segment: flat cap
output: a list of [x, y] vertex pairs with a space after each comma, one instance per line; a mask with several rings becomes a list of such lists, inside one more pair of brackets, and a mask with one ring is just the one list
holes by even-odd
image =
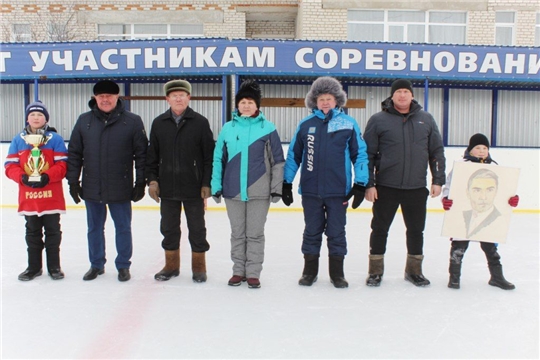
[[184, 91], [191, 95], [192, 88], [190, 83], [188, 81], [184, 80], [174, 80], [167, 82], [164, 86], [164, 91], [166, 96], [168, 96], [170, 92], [175, 91]]

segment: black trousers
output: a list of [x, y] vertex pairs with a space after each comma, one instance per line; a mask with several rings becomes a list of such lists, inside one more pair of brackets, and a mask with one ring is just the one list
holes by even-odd
[[400, 205], [406, 229], [406, 242], [408, 254], [413, 255], [423, 255], [423, 232], [425, 227], [426, 215], [426, 205], [429, 192], [428, 188], [423, 188], [408, 190], [377, 186], [378, 199], [374, 203], [372, 209], [373, 216], [371, 224], [370, 249], [370, 254], [377, 255], [385, 254], [388, 234], [389, 229], [393, 221], [398, 208]]
[[[469, 245], [470, 241], [466, 240], [453, 240], [451, 247], [451, 253], [450, 260], [452, 263], [461, 264], [461, 261]], [[485, 242], [480, 242], [481, 248], [485, 254], [489, 266], [497, 266], [501, 265], [500, 260], [500, 256], [497, 251], [497, 244], [493, 243]]]
[[181, 214], [182, 208], [184, 209], [189, 233], [188, 238], [193, 252], [205, 252], [209, 250], [210, 246], [206, 239], [207, 233], [205, 225], [205, 220], [204, 199], [198, 199], [181, 201], [162, 199], [160, 208], [161, 216], [161, 222], [160, 229], [163, 236], [162, 247], [166, 250], [178, 250], [180, 245], [181, 231], [180, 225], [181, 221]]
[[[25, 239], [27, 244], [28, 256], [28, 266], [32, 269], [42, 269], [42, 251], [45, 247], [47, 254], [47, 265], [49, 269], [60, 268], [59, 259], [59, 249], [62, 235], [60, 223], [60, 214], [48, 214], [41, 216], [25, 216], [26, 222], [26, 234]], [[46, 237], [43, 239], [43, 234]]]

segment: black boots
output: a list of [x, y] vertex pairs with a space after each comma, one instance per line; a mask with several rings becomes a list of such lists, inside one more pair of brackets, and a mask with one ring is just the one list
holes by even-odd
[[48, 268], [49, 276], [52, 278], [50, 279], [57, 280], [64, 279], [65, 275], [61, 268], [50, 268], [50, 267]]
[[491, 279], [488, 281], [489, 285], [495, 286], [505, 290], [511, 290], [515, 289], [515, 285], [507, 281], [504, 277], [502, 271], [502, 266], [500, 265], [496, 265], [494, 266], [489, 266], [489, 270], [491, 275]]
[[192, 252], [192, 271], [193, 275], [192, 277], [193, 281], [199, 283], [206, 282], [207, 278], [206, 269], [205, 252]]
[[42, 269], [33, 269], [27, 268], [25, 271], [18, 275], [18, 280], [23, 281], [29, 281], [34, 279], [35, 277], [43, 275], [42, 274]]
[[449, 278], [448, 287], [451, 288], [456, 289], [460, 289], [460, 283], [461, 267], [461, 263], [457, 264], [453, 263], [450, 263], [449, 268]]
[[120, 268], [122, 269], [118, 269], [118, 280], [121, 282], [125, 282], [130, 280], [131, 278], [130, 272], [128, 268]]
[[463, 247], [455, 246], [453, 242], [450, 253], [449, 276], [449, 280], [448, 287], [455, 289], [460, 289], [460, 280], [461, 272], [462, 260], [464, 256], [467, 246]]
[[32, 280], [38, 276], [42, 275], [42, 249], [34, 248], [27, 248], [28, 258], [28, 266], [25, 271], [18, 275], [18, 280], [23, 281], [28, 281]]
[[505, 290], [511, 290], [515, 289], [515, 285], [509, 282], [504, 278], [502, 270], [502, 266], [500, 262], [500, 256], [497, 251], [497, 246], [491, 246], [484, 244], [486, 243], [481, 243], [482, 248], [485, 252], [491, 277], [488, 283], [490, 285], [498, 287]]
[[59, 248], [46, 248], [47, 265], [48, 271], [50, 277], [54, 280], [58, 280], [62, 279], [66, 276], [61, 269], [60, 263], [60, 259]]
[[[488, 283], [490, 285], [498, 287], [505, 290], [511, 290], [515, 289], [515, 285], [507, 281], [504, 277], [502, 271], [502, 266], [500, 262], [500, 255], [498, 254], [496, 245], [491, 243], [481, 242], [481, 247], [486, 256], [491, 277]], [[449, 272], [450, 276], [448, 286], [449, 288], [458, 289], [460, 288], [460, 280], [462, 261], [469, 242], [457, 245], [453, 242], [450, 254], [450, 261]]]
[[[42, 249], [32, 248], [28, 248], [28, 268], [23, 273], [19, 274], [18, 279], [21, 281], [29, 281], [43, 274], [42, 265]], [[46, 248], [47, 265], [48, 273], [53, 280], [58, 280], [62, 279], [66, 276], [61, 269], [59, 255], [59, 247]]]
[[422, 264], [424, 256], [422, 255], [414, 255], [408, 254], [407, 259], [405, 273], [405, 280], [409, 281], [416, 286], [426, 286], [430, 285], [430, 281], [423, 276], [422, 271]]
[[348, 288], [348, 283], [344, 277], [343, 264], [344, 260], [344, 256], [329, 256], [329, 272], [331, 281], [336, 288]]
[[375, 287], [380, 286], [384, 272], [384, 255], [377, 255], [369, 254], [369, 262], [368, 277], [366, 280], [366, 285]]
[[180, 249], [176, 250], [165, 250], [165, 255], [166, 263], [163, 269], [154, 276], [156, 280], [161, 281], [168, 281], [171, 277], [175, 277], [179, 275], [180, 261]]
[[305, 262], [303, 271], [302, 276], [299, 281], [299, 285], [306, 286], [310, 286], [317, 281], [317, 278], [319, 266], [319, 255], [314, 255], [306, 254], [304, 256]]
[[[332, 284], [337, 288], [348, 288], [348, 283], [344, 277], [343, 264], [344, 260], [344, 256], [329, 256], [329, 273]], [[306, 254], [304, 256], [305, 262], [302, 276], [299, 281], [299, 285], [306, 286], [311, 286], [317, 279], [319, 264], [319, 254], [314, 255]]]
[[83, 280], [86, 281], [90, 281], [95, 279], [99, 276], [97, 275], [102, 275], [105, 273], [104, 269], [100, 269], [91, 267], [85, 274], [83, 277]]

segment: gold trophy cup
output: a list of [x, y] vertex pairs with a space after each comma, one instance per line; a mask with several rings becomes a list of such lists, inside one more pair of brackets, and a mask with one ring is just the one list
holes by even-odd
[[45, 165], [41, 155], [41, 151], [38, 147], [44, 144], [50, 139], [41, 134], [29, 134], [27, 135], [21, 136], [27, 144], [33, 146], [31, 151], [31, 155], [28, 160], [27, 165], [32, 172], [28, 180], [30, 182], [37, 182], [41, 181], [41, 172], [44, 166]]

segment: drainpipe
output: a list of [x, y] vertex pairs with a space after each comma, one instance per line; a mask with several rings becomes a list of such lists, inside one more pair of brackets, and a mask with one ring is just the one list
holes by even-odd
[[38, 79], [34, 79], [34, 100], [30, 102], [34, 102], [38, 100], [39, 100], [39, 94], [38, 83]]

